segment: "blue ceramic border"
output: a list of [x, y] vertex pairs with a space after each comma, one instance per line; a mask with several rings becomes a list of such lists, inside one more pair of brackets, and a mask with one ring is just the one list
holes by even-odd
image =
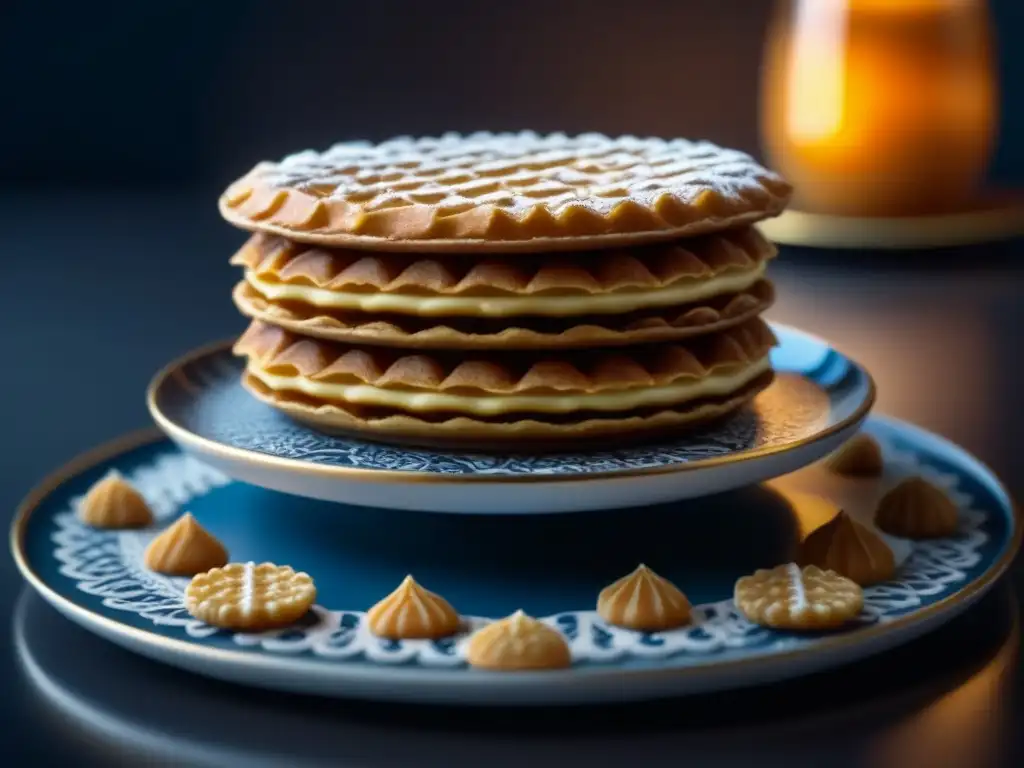
[[[63, 598], [95, 615], [157, 636], [243, 654], [306, 659], [312, 663], [377, 668], [413, 667], [451, 669], [451, 674], [474, 674], [464, 668], [457, 643], [395, 642], [373, 639], [360, 624], [361, 612], [394, 585], [411, 558], [417, 562], [417, 577], [452, 600], [465, 614], [495, 618], [521, 606], [566, 633], [581, 667], [601, 665], [628, 668], [684, 667], [766, 657], [779, 651], [809, 649], [835, 638], [771, 632], [748, 625], [730, 605], [731, 584], [750, 564], [722, 560], [723, 565], [680, 575], [658, 563], [656, 568], [681, 584], [697, 605], [697, 623], [689, 629], [650, 635], [604, 626], [587, 607], [602, 582], [587, 583], [559, 564], [587, 562], [588, 536], [614, 538], [636, 522], [682, 526], [697, 540], [715, 538], [706, 526], [736, 527], [728, 511], [745, 508], [749, 527], [768, 519], [748, 536], [768, 548], [785, 516], [772, 521], [771, 499], [751, 490], [677, 505], [596, 513], [559, 520], [486, 520], [349, 508], [301, 499], [231, 482], [162, 441], [125, 452], [68, 480], [39, 504], [24, 530], [24, 558], [43, 583]], [[302, 627], [258, 637], [211, 630], [186, 615], [180, 602], [184, 581], [154, 576], [138, 566], [142, 542], [129, 546], [132, 534], [94, 532], [77, 524], [70, 512], [75, 499], [110, 468], [116, 468], [145, 489], [163, 519], [173, 518], [186, 507], [227, 543], [237, 559], [276, 559], [312, 573], [318, 581], [323, 608]], [[915, 544], [915, 555], [896, 583], [869, 588], [862, 621], [843, 632], [845, 638], [924, 612], [938, 603], [953, 600], [1003, 562], [1015, 541], [1015, 522], [1008, 502], [994, 478], [935, 438], [876, 420], [868, 428], [886, 444], [887, 450], [917, 464], [915, 468], [947, 486], [962, 505], [964, 528], [956, 541]], [[553, 543], [548, 549], [506, 561], [480, 553], [497, 534], [505, 537], [505, 549], [538, 540], [539, 531]], [[452, 574], [450, 557], [423, 558], [422, 549], [431, 545], [464, 552], [465, 562]], [[414, 525], [406, 538], [390, 534]], [[392, 540], [392, 547], [365, 547]], [[682, 508], [700, 504], [701, 514]], [[748, 553], [743, 558], [774, 557]]]

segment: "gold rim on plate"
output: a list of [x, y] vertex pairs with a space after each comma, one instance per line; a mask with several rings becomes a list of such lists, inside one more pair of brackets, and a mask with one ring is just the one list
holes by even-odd
[[[210, 647], [161, 635], [147, 629], [136, 628], [94, 612], [61, 595], [49, 587], [30, 565], [24, 547], [26, 529], [31, 516], [46, 499], [68, 480], [124, 452], [166, 439], [158, 430], [151, 428], [124, 435], [81, 454], [43, 479], [18, 506], [10, 529], [9, 546], [17, 567], [30, 586], [55, 608], [82, 625], [123, 640], [242, 669], [261, 668], [297, 670], [322, 673], [329, 664], [301, 659], [274, 657]], [[1020, 510], [991, 469], [971, 455], [971, 460], [989, 476], [1010, 507], [1008, 523], [1013, 526], [1006, 550], [983, 574], [960, 590], [918, 611], [844, 635], [822, 638], [812, 647], [778, 652], [766, 657], [741, 659], [696, 666], [649, 669], [594, 668], [525, 672], [494, 678], [493, 682], [508, 681], [513, 685], [540, 681], [557, 683], [575, 679], [586, 682], [601, 677], [621, 680], [624, 673], [631, 678], [664, 677], [698, 677], [760, 665], [763, 669], [781, 665], [800, 656], [817, 656], [841, 648], [872, 642], [888, 632], [926, 623], [948, 610], [959, 606], [964, 608], [978, 598], [1006, 572], [1020, 548], [1024, 528]], [[378, 665], [370, 669], [341, 666], [347, 679], [375, 679], [386, 683], [409, 675], [401, 670]], [[442, 682], [447, 685], [473, 685], [480, 679], [472, 675], [453, 675], [451, 670], [417, 670], [413, 674], [417, 682]], [[961, 454], [968, 455], [960, 447], [954, 446]]]
[[788, 209], [778, 217], [755, 224], [765, 237], [779, 244], [815, 248], [906, 250], [951, 247], [991, 242], [1024, 236], [1024, 196], [1009, 196], [969, 210], [957, 211], [940, 215], [897, 217], [873, 217], [841, 216]]
[[[450, 484], [468, 482], [500, 484], [505, 483], [566, 483], [693, 471], [750, 461], [796, 450], [824, 441], [864, 420], [876, 401], [876, 385], [870, 373], [855, 361], [847, 357], [863, 375], [867, 384], [867, 392], [863, 402], [847, 417], [813, 434], [785, 444], [758, 447], [733, 453], [660, 466], [620, 469], [569, 475], [549, 474], [449, 474], [411, 470], [391, 470], [323, 465], [261, 453], [257, 451], [235, 447], [198, 435], [175, 422], [161, 410], [156, 396], [168, 379], [181, 376], [181, 369], [201, 358], [229, 351], [234, 342], [229, 340], [210, 343], [185, 354], [169, 363], [154, 376], [147, 389], [146, 400], [149, 413], [161, 430], [176, 443], [227, 461], [241, 462], [272, 469], [324, 477], [344, 476], [344, 480], [365, 481], [397, 480], [410, 483], [431, 482]], [[826, 348], [835, 349], [832, 345], [813, 335], [782, 324], [770, 323], [773, 328], [809, 339]]]

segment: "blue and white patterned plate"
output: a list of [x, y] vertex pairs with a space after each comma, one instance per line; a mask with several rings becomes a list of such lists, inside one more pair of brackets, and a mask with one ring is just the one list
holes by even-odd
[[760, 482], [803, 467], [836, 448], [856, 430], [874, 403], [874, 386], [868, 373], [821, 340], [790, 328], [774, 326], [781, 343], [772, 353], [778, 379], [747, 408], [728, 421], [672, 441], [607, 451], [539, 456], [470, 454], [408, 449], [326, 435], [291, 420], [249, 395], [240, 384], [242, 365], [225, 344], [198, 351], [170, 365], [156, 377], [147, 396], [150, 410], [158, 425], [184, 449], [233, 478], [278, 491], [324, 500], [387, 508], [466, 513], [537, 513], [606, 509], [699, 497]]
[[[560, 517], [422, 515], [414, 512], [359, 509], [327, 503], [278, 493], [233, 481], [152, 434], [101, 449], [61, 470], [26, 500], [11, 530], [14, 556], [26, 578], [53, 605], [82, 626], [139, 653], [210, 676], [263, 687], [340, 696], [492, 704], [636, 699], [736, 687], [797, 675], [851, 661], [905, 641], [951, 618], [983, 593], [1008, 566], [1020, 543], [1020, 528], [1007, 495], [987, 469], [955, 445], [898, 421], [872, 419], [867, 427], [883, 444], [889, 469], [881, 481], [839, 479], [816, 465], [763, 485], [700, 500]], [[879, 496], [899, 479], [920, 473], [947, 489], [961, 509], [961, 528], [953, 539], [916, 543], [889, 539], [901, 565], [895, 581], [866, 589], [866, 610], [849, 628], [830, 634], [778, 633], [753, 626], [735, 611], [730, 598], [736, 577], [790, 559], [798, 540], [832, 514], [823, 496], [867, 522]], [[276, 561], [309, 572], [317, 583], [319, 604], [300, 627], [256, 635], [217, 631], [191, 618], [182, 607], [185, 580], [154, 575], [142, 566], [142, 553], [151, 537], [186, 509], [226, 544], [234, 561]], [[366, 631], [362, 613], [409, 573], [450, 600], [474, 625], [523, 609], [566, 634], [576, 663], [567, 671], [503, 674], [469, 669], [464, 662], [464, 638], [445, 642], [379, 640]], [[696, 605], [693, 626], [649, 635], [610, 627], [593, 612], [598, 590], [642, 561], [677, 583]], [[72, 513], [76, 502], [93, 482], [114, 467], [144, 491], [159, 519], [153, 530], [109, 532], [84, 528]]]

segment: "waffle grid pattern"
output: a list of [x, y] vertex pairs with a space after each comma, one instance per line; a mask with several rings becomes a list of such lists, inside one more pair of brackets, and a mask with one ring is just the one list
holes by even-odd
[[235, 345], [235, 352], [249, 359], [249, 365], [274, 376], [306, 378], [317, 383], [354, 385], [367, 384], [377, 388], [470, 394], [523, 394], [580, 392], [587, 393], [659, 386], [685, 379], [701, 379], [715, 373], [742, 368], [762, 358], [777, 341], [769, 326], [757, 319], [741, 326], [685, 344], [648, 345], [612, 351], [561, 352], [556, 356], [533, 353], [411, 354], [404, 350], [339, 345], [291, 334], [278, 327], [254, 321]]
[[643, 242], [719, 230], [779, 214], [792, 194], [789, 184], [744, 153], [696, 140], [578, 135], [523, 133], [448, 134], [435, 138], [397, 138], [377, 144], [354, 142], [336, 144], [323, 152], [304, 151], [275, 162], [262, 162], [224, 191], [219, 204], [227, 219], [244, 228], [280, 233], [297, 240], [364, 247], [424, 249], [428, 242], [449, 249], [501, 250], [514, 245], [540, 244], [548, 249], [588, 247], [594, 239]]

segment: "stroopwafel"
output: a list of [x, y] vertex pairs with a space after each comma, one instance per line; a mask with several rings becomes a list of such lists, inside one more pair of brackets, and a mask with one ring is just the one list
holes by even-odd
[[336, 344], [295, 335], [256, 320], [235, 346], [236, 353], [248, 359], [244, 384], [254, 395], [291, 416], [324, 429], [408, 443], [487, 447], [514, 444], [545, 445], [585, 439], [625, 438], [670, 431], [685, 424], [707, 420], [734, 411], [772, 381], [768, 354], [776, 339], [761, 320], [752, 320], [738, 327], [682, 343], [653, 344], [608, 351], [561, 351], [556, 355], [533, 352], [411, 354], [404, 350]]
[[466, 316], [481, 317], [552, 316], [615, 314], [687, 304], [748, 289], [762, 278], [768, 263], [776, 254], [776, 248], [749, 226], [737, 230], [668, 244], [580, 253], [530, 256], [445, 254], [415, 255], [313, 247], [279, 238], [256, 234], [232, 257], [232, 264], [244, 267], [246, 281], [269, 301], [303, 304], [326, 309], [441, 317]]
[[770, 281], [761, 280], [746, 290], [680, 306], [615, 315], [582, 316], [563, 318], [539, 317], [495, 318], [454, 317], [438, 318], [403, 315], [325, 310], [300, 303], [270, 301], [244, 280], [233, 290], [233, 301], [244, 316], [277, 325], [296, 334], [336, 341], [418, 349], [543, 349], [614, 346], [677, 340], [727, 329], [758, 316], [772, 305], [776, 296]]
[[281, 234], [297, 241], [385, 250], [424, 252], [550, 251], [583, 249], [668, 240], [737, 227], [781, 213], [791, 195], [790, 185], [743, 153], [706, 142], [622, 136], [523, 133], [448, 134], [435, 138], [397, 138], [379, 143], [355, 142], [336, 144], [324, 152], [304, 151], [275, 162], [262, 162], [227, 188], [218, 201], [222, 216], [243, 229]]

